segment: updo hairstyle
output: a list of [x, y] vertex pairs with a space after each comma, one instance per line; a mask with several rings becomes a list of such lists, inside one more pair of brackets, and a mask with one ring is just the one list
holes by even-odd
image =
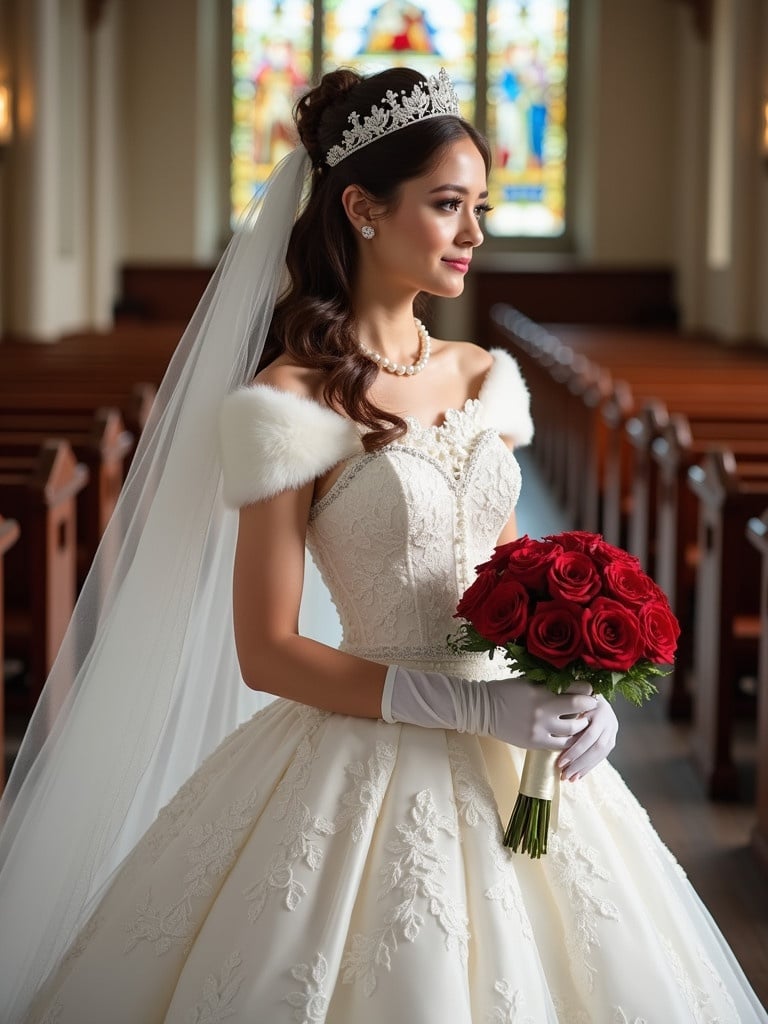
[[[330, 72], [296, 104], [295, 115], [299, 136], [312, 161], [312, 187], [305, 206], [294, 226], [285, 256], [290, 284], [277, 303], [261, 364], [265, 366], [285, 351], [297, 365], [320, 369], [327, 375], [322, 397], [327, 403], [370, 430], [363, 436], [366, 449], [375, 450], [403, 435], [407, 429], [404, 420], [378, 408], [366, 397], [379, 369], [359, 352], [356, 325], [351, 306], [352, 290], [358, 267], [358, 240], [344, 210], [341, 197], [347, 185], [355, 184], [388, 210], [395, 208], [402, 183], [429, 173], [439, 161], [446, 146], [469, 136], [490, 169], [490, 151], [486, 140], [463, 118], [448, 115], [424, 119], [373, 141], [331, 167], [324, 161], [330, 148], [342, 142], [342, 133], [349, 128], [348, 116], [355, 110], [363, 119], [389, 90], [410, 93], [415, 85], [426, 81], [425, 76], [411, 68], [392, 68], [366, 78], [349, 68]], [[416, 314], [422, 316], [427, 296], [418, 296]]]

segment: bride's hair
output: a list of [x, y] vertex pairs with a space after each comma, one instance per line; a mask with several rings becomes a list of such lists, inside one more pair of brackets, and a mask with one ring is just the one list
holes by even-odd
[[[357, 111], [363, 117], [389, 90], [410, 92], [415, 84], [426, 80], [422, 74], [409, 68], [393, 68], [365, 78], [349, 68], [330, 72], [296, 105], [295, 116], [299, 136], [313, 163], [311, 192], [291, 234], [286, 259], [290, 282], [276, 305], [261, 365], [265, 366], [285, 351], [296, 364], [325, 371], [324, 401], [344, 411], [352, 420], [369, 428], [363, 439], [366, 449], [373, 450], [401, 437], [407, 428], [403, 419], [380, 409], [366, 397], [378, 371], [375, 365], [359, 353], [351, 301], [358, 260], [357, 239], [340, 200], [346, 186], [356, 184], [377, 202], [391, 209], [396, 203], [403, 182], [427, 174], [439, 160], [445, 146], [469, 136], [490, 168], [490, 152], [487, 142], [472, 126], [459, 117], [445, 116], [426, 119], [389, 134], [347, 156], [332, 168], [324, 160], [329, 150], [341, 141], [350, 113]], [[416, 314], [423, 316], [427, 296], [418, 296]]]

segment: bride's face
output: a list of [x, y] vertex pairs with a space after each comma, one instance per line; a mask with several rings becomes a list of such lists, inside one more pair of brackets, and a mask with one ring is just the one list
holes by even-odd
[[474, 248], [484, 240], [479, 221], [488, 207], [485, 163], [469, 137], [448, 145], [440, 162], [425, 176], [407, 181], [401, 188], [397, 204], [388, 214], [375, 220], [376, 235], [367, 252], [380, 287], [416, 292], [423, 291], [446, 297], [461, 295]]

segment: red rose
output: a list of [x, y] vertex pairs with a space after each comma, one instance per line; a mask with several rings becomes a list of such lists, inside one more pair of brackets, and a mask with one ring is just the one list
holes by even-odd
[[491, 569], [500, 574], [507, 566], [511, 552], [523, 547], [531, 543], [528, 535], [524, 535], [511, 542], [498, 546], [494, 549], [494, 553], [488, 561], [476, 566], [477, 573]]
[[498, 578], [495, 572], [490, 569], [479, 573], [475, 580], [463, 595], [458, 605], [455, 617], [461, 617], [473, 623], [475, 614], [483, 605], [498, 582]]
[[526, 589], [520, 584], [514, 581], [501, 581], [494, 588], [480, 607], [476, 608], [473, 614], [472, 624], [481, 636], [499, 645], [519, 639], [524, 636], [528, 619], [528, 595]]
[[526, 543], [515, 547], [508, 553], [507, 565], [504, 571], [503, 578], [516, 581], [532, 589], [545, 590], [546, 586], [547, 570], [554, 560], [562, 551], [559, 545], [537, 540], [526, 540]]
[[634, 568], [641, 572], [641, 563], [637, 557], [622, 549], [609, 544], [601, 539], [593, 546], [591, 553], [596, 563], [600, 566], [606, 566], [610, 564], [619, 564]]
[[526, 644], [529, 653], [561, 669], [580, 654], [583, 647], [582, 627], [581, 623], [584, 609], [576, 603], [558, 600], [540, 602], [529, 622]]
[[574, 551], [589, 554], [594, 544], [602, 539], [600, 535], [584, 531], [565, 531], [561, 533], [553, 535], [549, 535], [544, 539], [559, 544], [566, 551]]
[[640, 631], [644, 647], [643, 655], [655, 664], [672, 665], [678, 638], [680, 634], [680, 627], [666, 600], [650, 600], [640, 609], [638, 618]]
[[643, 642], [636, 613], [611, 598], [600, 597], [595, 599], [591, 606], [585, 609], [583, 621], [586, 649], [583, 654], [583, 660], [590, 667], [619, 671], [626, 671], [638, 661], [643, 652]]
[[544, 539], [558, 543], [565, 551], [576, 551], [590, 555], [596, 564], [601, 567], [613, 562], [618, 562], [640, 568], [640, 563], [638, 558], [621, 549], [607, 543], [601, 535], [585, 531], [567, 531], [559, 534], [551, 535]]
[[603, 576], [607, 593], [624, 603], [634, 607], [640, 607], [657, 596], [658, 589], [655, 584], [645, 572], [629, 564], [615, 561], [605, 566]]
[[564, 551], [554, 559], [548, 570], [547, 576], [548, 588], [552, 597], [585, 604], [601, 590], [601, 580], [590, 557], [586, 554], [574, 550]]

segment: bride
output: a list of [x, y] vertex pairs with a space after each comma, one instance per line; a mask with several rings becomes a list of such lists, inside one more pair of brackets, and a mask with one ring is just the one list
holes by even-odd
[[[175, 1022], [339, 1022], [658, 1024], [768, 1020], [717, 928], [607, 758], [618, 729], [610, 705], [578, 686], [560, 697], [515, 678], [481, 655], [452, 655], [446, 645], [458, 599], [496, 543], [513, 539], [520, 474], [512, 449], [532, 439], [527, 390], [509, 354], [431, 338], [418, 317], [421, 294], [461, 295], [487, 208], [488, 144], [462, 117], [448, 76], [393, 69], [367, 78], [345, 69], [328, 74], [297, 106], [300, 147], [278, 167], [261, 202], [234, 239], [174, 359], [113, 525], [124, 543], [118, 573], [101, 603], [88, 585], [5, 799], [5, 826], [0, 839], [0, 1015], [3, 1021], [72, 1024]], [[558, 826], [541, 861], [512, 854], [500, 842], [528, 747], [558, 751], [562, 785]], [[342, 619], [343, 639], [337, 649], [299, 629], [307, 547]], [[236, 688], [277, 696], [243, 723]], [[48, 727], [67, 682], [64, 707]]]

